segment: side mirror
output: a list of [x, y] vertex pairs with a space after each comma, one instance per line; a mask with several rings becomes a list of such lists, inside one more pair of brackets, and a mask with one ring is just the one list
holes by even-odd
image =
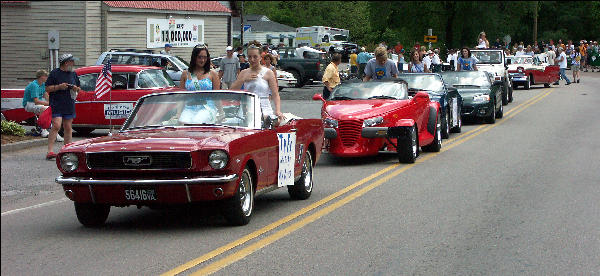
[[417, 92], [413, 98], [413, 100], [429, 100], [429, 94], [425, 92], [418, 92], [418, 94]]
[[323, 98], [321, 94], [315, 94], [312, 99], [316, 101], [319, 100], [325, 103], [326, 102], [324, 98]]

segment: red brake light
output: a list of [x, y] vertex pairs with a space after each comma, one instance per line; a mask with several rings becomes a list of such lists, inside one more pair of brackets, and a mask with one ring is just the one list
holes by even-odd
[[318, 61], [316, 65], [317, 65], [317, 70], [320, 70], [320, 61]]

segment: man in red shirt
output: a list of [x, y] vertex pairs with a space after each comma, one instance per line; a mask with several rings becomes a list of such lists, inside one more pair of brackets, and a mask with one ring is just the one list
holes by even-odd
[[403, 45], [399, 42], [397, 42], [397, 46], [396, 44], [394, 48], [396, 54], [399, 54], [403, 48]]

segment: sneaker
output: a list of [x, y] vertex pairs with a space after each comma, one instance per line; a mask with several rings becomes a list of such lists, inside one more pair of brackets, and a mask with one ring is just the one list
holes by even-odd
[[580, 83], [580, 80], [578, 78], [577, 83]]
[[557, 82], [553, 83], [553, 85], [560, 85], [558, 84], [560, 83]]
[[46, 159], [46, 160], [50, 160], [55, 158], [57, 155], [53, 152], [49, 152], [48, 154], [47, 152]]
[[47, 138], [49, 134], [48, 130], [44, 129], [41, 131], [41, 134], [42, 138]]
[[58, 134], [57, 133], [56, 142], [63, 142], [64, 140], [64, 138], [62, 137]]
[[565, 85], [570, 85], [571, 83], [570, 82]]

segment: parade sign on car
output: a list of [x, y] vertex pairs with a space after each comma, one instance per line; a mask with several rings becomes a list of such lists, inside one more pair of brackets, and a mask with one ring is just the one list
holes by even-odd
[[278, 133], [279, 146], [279, 150], [278, 183], [278, 187], [281, 187], [290, 185], [294, 185], [294, 162], [295, 158], [296, 138], [296, 133]]
[[147, 48], [163, 48], [167, 42], [174, 47], [193, 47], [204, 42], [204, 20], [198, 19], [153, 19], [147, 18]]

